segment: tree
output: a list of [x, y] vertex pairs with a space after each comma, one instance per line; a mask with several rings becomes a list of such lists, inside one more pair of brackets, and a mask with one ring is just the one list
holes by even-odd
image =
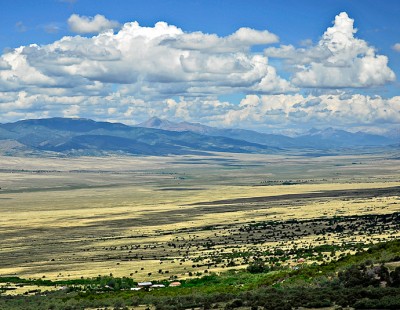
[[375, 279], [375, 273], [370, 270], [371, 269], [366, 269], [365, 265], [358, 266], [352, 265], [344, 271], [339, 272], [338, 276], [340, 281], [345, 287], [349, 288], [353, 287], [360, 286], [366, 287], [371, 285], [374, 286], [378, 286], [380, 282], [378, 279]]
[[256, 260], [248, 265], [247, 270], [249, 272], [254, 274], [255, 273], [262, 273], [268, 271], [269, 269], [265, 264], [264, 262], [260, 260]]
[[400, 287], [400, 267], [396, 267], [395, 270], [390, 273], [391, 282], [391, 286], [396, 287]]

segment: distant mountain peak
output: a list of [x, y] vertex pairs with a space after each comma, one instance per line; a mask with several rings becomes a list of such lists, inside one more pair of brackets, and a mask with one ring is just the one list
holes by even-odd
[[159, 129], [167, 129], [168, 127], [176, 125], [176, 124], [165, 119], [159, 118], [160, 117], [153, 116], [146, 121], [136, 125], [138, 127], [152, 128]]
[[163, 120], [157, 117], [153, 117], [151, 118], [146, 122], [154, 126], [160, 126], [163, 122]]

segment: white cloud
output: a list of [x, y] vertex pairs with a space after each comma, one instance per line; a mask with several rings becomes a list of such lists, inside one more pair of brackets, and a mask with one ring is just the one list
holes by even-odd
[[78, 105], [71, 105], [62, 111], [63, 115], [63, 117], [78, 117], [79, 115], [80, 110], [80, 106]]
[[112, 29], [119, 28], [120, 24], [116, 21], [109, 20], [102, 15], [97, 14], [95, 17], [80, 16], [76, 14], [72, 14], [68, 19], [68, 23], [70, 30], [76, 33], [82, 34], [89, 33], [99, 33], [106, 30]]
[[302, 87], [329, 88], [368, 87], [381, 85], [395, 80], [395, 74], [388, 66], [388, 57], [376, 54], [375, 48], [369, 46], [366, 41], [353, 37], [357, 30], [353, 26], [354, 20], [348, 17], [347, 13], [343, 12], [335, 17], [334, 25], [326, 30], [318, 44], [309, 48], [304, 48], [296, 49], [292, 46], [283, 46], [279, 48], [270, 48], [265, 50], [266, 55], [271, 57], [286, 58], [294, 68], [294, 73], [291, 81], [296, 85]]
[[[72, 94], [78, 90], [91, 92], [98, 95], [114, 83], [126, 94], [134, 94], [138, 97], [149, 99], [156, 97], [164, 98], [175, 95], [198, 96], [216, 95], [238, 91], [255, 91], [263, 93], [278, 93], [296, 90], [289, 82], [279, 77], [275, 69], [269, 65], [267, 57], [250, 53], [249, 49], [254, 44], [263, 44], [277, 40], [276, 36], [266, 31], [259, 31], [247, 28], [241, 28], [230, 36], [224, 37], [199, 33], [186, 33], [177, 27], [160, 21], [153, 27], [142, 27], [136, 22], [126, 23], [118, 33], [107, 31], [89, 38], [80, 36], [66, 37], [49, 45], [39, 46], [34, 44], [16, 49], [3, 55], [1, 63], [8, 63], [11, 69], [0, 71], [0, 84], [10, 91], [26, 87], [34, 91], [35, 87], [41, 89], [46, 88], [61, 89]], [[191, 43], [194, 36], [198, 42], [204, 41], [210, 48], [204, 50], [203, 46]]]
[[178, 118], [190, 121], [200, 121], [204, 123], [217, 126], [251, 128], [261, 130], [285, 131], [289, 128], [308, 129], [313, 126], [325, 128], [330, 126], [348, 129], [363, 127], [369, 127], [371, 131], [381, 132], [380, 127], [396, 127], [400, 121], [400, 96], [387, 99], [356, 94], [352, 95], [343, 94], [334, 95], [304, 96], [299, 94], [289, 95], [248, 95], [237, 105], [215, 100], [206, 100], [204, 111], [197, 100], [186, 100], [182, 98], [178, 101], [169, 99], [167, 111], [157, 115], [167, 115], [172, 118]]
[[[292, 93], [300, 87], [365, 87], [378, 85], [394, 79], [394, 73], [388, 68], [386, 56], [379, 55], [364, 41], [354, 37], [353, 21], [343, 12], [337, 18], [334, 25], [327, 30], [317, 44], [299, 48], [290, 45], [266, 49], [265, 55], [251, 52], [252, 46], [276, 43], [279, 38], [270, 32], [243, 28], [226, 37], [198, 32], [186, 32], [176, 26], [160, 22], [151, 27], [142, 27], [136, 22], [127, 23], [116, 33], [110, 30], [90, 37], [78, 36], [67, 36], [50, 44], [41, 46], [34, 44], [9, 51], [0, 56], [0, 113], [4, 122], [24, 118], [60, 116], [77, 116], [135, 124], [155, 115], [175, 120], [194, 121], [216, 126], [251, 128], [260, 130], [295, 131], [299, 128], [338, 126], [345, 128], [369, 128], [378, 132], [387, 127], [400, 123], [400, 97], [385, 98], [339, 93], [308, 96]], [[288, 67], [294, 68], [292, 81], [282, 78], [268, 57], [283, 57]], [[217, 99], [220, 95], [245, 93], [239, 105]]]
[[220, 52], [222, 53], [227, 52], [248, 51], [251, 46], [269, 44], [278, 42], [280, 38], [266, 30], [262, 31], [249, 28], [240, 28], [234, 33], [226, 37], [219, 37], [214, 34], [205, 34], [201, 32], [185, 33], [181, 33], [179, 37], [175, 38], [168, 38], [163, 41], [163, 44], [171, 46], [178, 49], [193, 50], [215, 53]]
[[11, 67], [7, 61], [5, 59], [1, 58], [0, 59], [0, 70], [7, 70], [11, 69]]
[[230, 35], [227, 39], [228, 42], [233, 42], [237, 44], [236, 42], [243, 44], [249, 45], [262, 44], [277, 43], [279, 40], [278, 36], [275, 35], [266, 30], [262, 31], [260, 31], [245, 27], [241, 27], [243, 28], [238, 29], [234, 34]]
[[117, 121], [129, 124], [135, 124], [143, 121], [153, 116], [161, 117], [176, 121], [200, 122], [212, 126], [249, 128], [262, 131], [285, 132], [292, 131], [297, 132], [314, 127], [324, 128], [333, 127], [356, 131], [361, 128], [373, 132], [383, 132], [392, 128], [397, 128], [400, 121], [400, 96], [385, 99], [378, 96], [373, 97], [359, 94], [349, 94], [343, 93], [314, 96], [310, 95], [306, 96], [298, 94], [260, 95], [246, 95], [238, 105], [211, 97], [184, 97], [155, 100], [149, 101], [116, 92], [103, 96], [89, 96], [85, 95], [67, 96], [60, 95], [56, 97], [52, 94], [32, 94], [23, 91], [4, 93], [0, 94], [0, 112], [3, 118], [7, 117], [9, 121], [29, 117], [77, 116], [109, 121]]
[[0, 85], [3, 91], [23, 89], [24, 87], [39, 86], [50, 86], [54, 84], [54, 80], [51, 78], [43, 74], [38, 70], [29, 64], [26, 56], [22, 54], [24, 48], [22, 47], [16, 49], [12, 52], [4, 54], [1, 60], [2, 63], [8, 64], [8, 69], [2, 70], [0, 72]]
[[395, 43], [397, 44], [394, 44], [392, 48], [394, 48], [392, 49], [398, 52], [400, 52], [400, 43]]

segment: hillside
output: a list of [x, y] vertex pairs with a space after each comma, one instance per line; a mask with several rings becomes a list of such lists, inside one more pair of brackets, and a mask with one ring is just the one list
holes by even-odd
[[377, 147], [395, 145], [399, 139], [360, 132], [355, 133], [329, 128], [322, 130], [311, 129], [307, 134], [295, 137], [273, 134], [269, 134], [243, 129], [226, 129], [207, 126], [197, 123], [181, 122], [177, 123], [157, 118], [152, 118], [145, 122], [134, 126], [129, 126], [121, 123], [99, 122], [88, 119], [56, 118], [24, 120], [12, 123], [0, 124], [0, 152], [7, 155], [24, 154], [34, 154], [49, 152], [67, 155], [103, 155], [112, 153], [134, 155], [156, 155], [201, 154], [212, 152], [255, 153], [263, 154], [281, 152], [289, 149], [307, 153], [310, 149], [326, 152], [327, 150], [366, 147]]
[[136, 126], [140, 127], [153, 128], [179, 132], [184, 131], [189, 131], [210, 136], [220, 136], [243, 140], [256, 143], [281, 148], [291, 148], [302, 149], [307, 148], [324, 149], [348, 147], [377, 146], [389, 145], [399, 140], [399, 136], [394, 134], [388, 137], [360, 132], [353, 133], [342, 130], [328, 128], [320, 130], [312, 129], [305, 134], [295, 137], [289, 137], [284, 135], [263, 133], [251, 130], [230, 128], [232, 129], [224, 129], [207, 126], [197, 123], [193, 123], [183, 122], [177, 123], [154, 117]]
[[13, 141], [17, 147], [13, 148], [7, 147], [7, 152], [18, 151], [23, 146], [34, 151], [45, 152], [54, 152], [66, 154], [89, 155], [98, 155], [110, 153], [124, 153], [134, 155], [158, 155], [181, 154], [198, 154], [210, 152], [261, 153], [275, 152], [276, 149], [263, 145], [242, 140], [225, 137], [209, 136], [187, 131], [181, 132], [139, 127], [132, 127], [119, 123], [97, 122], [85, 119], [52, 118], [48, 119], [25, 120], [17, 122], [0, 125], [0, 141], [8, 140], [8, 146]]
[[335, 310], [344, 309], [400, 309], [400, 267], [392, 267], [398, 265], [400, 242], [396, 240], [371, 246], [367, 251], [361, 251], [354, 255], [349, 255], [337, 261], [321, 265], [303, 265], [296, 270], [279, 267], [267, 268], [261, 260], [250, 265], [247, 269], [227, 271], [218, 276], [214, 273], [200, 278], [181, 280], [178, 287], [169, 287], [170, 281], [156, 281], [160, 288], [152, 289], [129, 290], [139, 284], [130, 278], [115, 278], [111, 276], [100, 276], [90, 279], [77, 279], [55, 282], [43, 279], [23, 279], [16, 277], [0, 278], [0, 283], [8, 283], [3, 289], [4, 293], [10, 285], [31, 285], [45, 288], [62, 287], [59, 291], [47, 291], [43, 294], [9, 296], [0, 300], [0, 307], [10, 309], [20, 309], [22, 302], [25, 309], [36, 309], [44, 306], [48, 309], [70, 309], [101, 308], [111, 306], [115, 309], [143, 309], [151, 305], [157, 310], [206, 309], [262, 309], [271, 310], [314, 309], [318, 308]]

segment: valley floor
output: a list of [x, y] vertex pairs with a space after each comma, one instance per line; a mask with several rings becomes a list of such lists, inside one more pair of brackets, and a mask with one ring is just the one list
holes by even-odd
[[129, 157], [29, 158], [1, 157], [0, 182], [0, 237], [2, 244], [0, 251], [0, 276], [12, 276], [58, 280], [93, 277], [107, 275], [132, 277], [137, 281], [164, 279], [184, 279], [246, 266], [261, 256], [268, 265], [278, 265], [292, 268], [304, 264], [328, 262], [358, 251], [373, 243], [396, 239], [400, 234], [400, 162], [395, 153], [314, 157], [286, 155], [215, 154], [211, 156]]

